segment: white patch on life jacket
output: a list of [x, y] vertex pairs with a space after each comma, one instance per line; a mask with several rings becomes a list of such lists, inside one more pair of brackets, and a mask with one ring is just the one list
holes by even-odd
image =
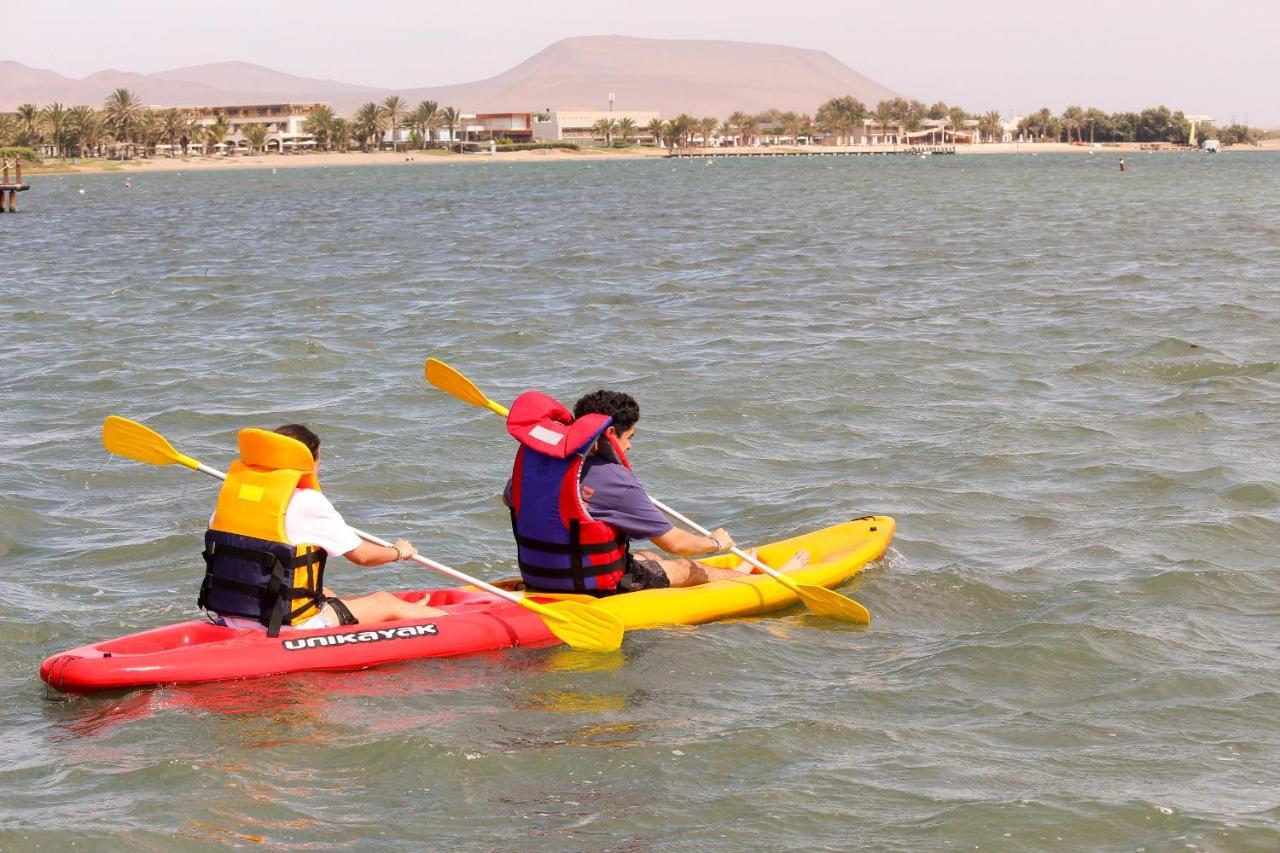
[[530, 431], [530, 436], [551, 446], [556, 446], [563, 440], [564, 436], [540, 425], [535, 425]]

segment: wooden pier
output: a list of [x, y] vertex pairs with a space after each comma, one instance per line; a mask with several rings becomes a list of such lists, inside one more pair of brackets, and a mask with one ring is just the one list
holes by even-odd
[[956, 155], [955, 145], [912, 145], [908, 146], [865, 146], [827, 147], [823, 146], [735, 148], [703, 148], [675, 149], [664, 156], [669, 159], [712, 159], [735, 158], [802, 157], [888, 156], [911, 156]]
[[[7, 196], [7, 212], [16, 214], [16, 193], [30, 189], [28, 185], [24, 184], [22, 180], [20, 155], [15, 155], [13, 162], [5, 158], [3, 165], [3, 172], [0, 181], [0, 214], [6, 210], [6, 194]], [[11, 181], [11, 168], [14, 173]]]

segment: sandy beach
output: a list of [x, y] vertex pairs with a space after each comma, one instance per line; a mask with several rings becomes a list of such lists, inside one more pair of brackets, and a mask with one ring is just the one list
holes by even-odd
[[[24, 171], [27, 175], [117, 172], [123, 173], [205, 171], [231, 171], [240, 169], [343, 168], [366, 166], [405, 166], [470, 164], [475, 165], [518, 162], [578, 161], [594, 159], [631, 159], [660, 158], [667, 155], [668, 150], [636, 147], [622, 150], [598, 149], [545, 149], [508, 152], [455, 154], [442, 151], [376, 152], [314, 152], [301, 155], [264, 154], [231, 156], [141, 157], [123, 161], [48, 159], [40, 166], [25, 165]], [[1091, 154], [1137, 152], [1145, 150], [1140, 143], [1119, 143], [1096, 146], [1059, 143], [1018, 143], [1014, 142], [956, 146], [956, 153], [962, 155], [1007, 154]], [[805, 146], [770, 146], [767, 150], [776, 152], [793, 151], [798, 153], [844, 151], [868, 151], [869, 146], [815, 147]], [[1262, 146], [1234, 146], [1225, 150], [1231, 152], [1280, 151], [1280, 140], [1265, 140]], [[695, 149], [693, 153], [723, 153], [724, 149]]]

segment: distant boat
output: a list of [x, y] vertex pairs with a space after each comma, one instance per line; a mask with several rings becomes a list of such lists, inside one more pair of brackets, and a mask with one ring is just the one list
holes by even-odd
[[1218, 139], [1205, 139], [1202, 144], [1202, 150], [1206, 153], [1219, 153], [1221, 149], [1220, 142]]

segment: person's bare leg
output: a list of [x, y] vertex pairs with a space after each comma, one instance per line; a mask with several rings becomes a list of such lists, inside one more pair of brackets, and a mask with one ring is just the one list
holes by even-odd
[[366, 596], [341, 600], [360, 624], [370, 624], [407, 619], [417, 619], [429, 616], [439, 616], [448, 615], [445, 611], [419, 603], [408, 602], [388, 592], [381, 591]]
[[714, 580], [743, 578], [743, 573], [737, 570], [714, 567], [699, 561], [687, 558], [671, 558], [659, 560], [659, 562], [672, 587], [684, 587], [700, 585]]

